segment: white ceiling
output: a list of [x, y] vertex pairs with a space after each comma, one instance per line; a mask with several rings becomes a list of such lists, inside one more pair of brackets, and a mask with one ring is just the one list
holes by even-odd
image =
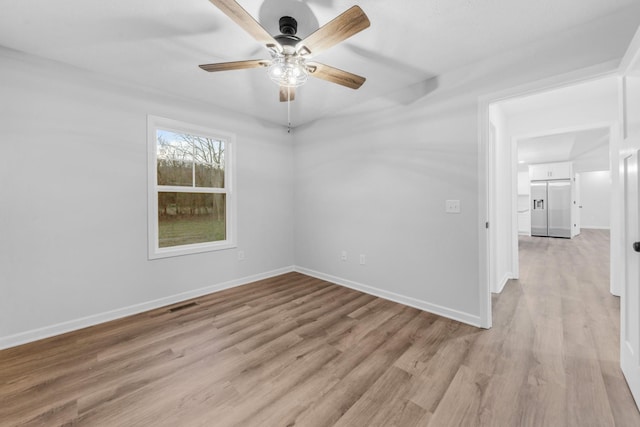
[[[587, 113], [584, 119], [584, 124], [571, 131], [560, 131], [545, 129], [539, 129], [517, 138], [519, 171], [526, 171], [529, 164], [573, 161], [575, 170], [606, 170], [610, 168], [609, 155], [610, 130], [608, 126], [594, 124]], [[510, 120], [526, 118], [530, 120], [545, 111], [554, 111], [558, 114], [566, 114], [573, 106], [584, 105], [595, 105], [616, 107], [617, 103], [617, 80], [614, 76], [597, 79], [502, 101], [498, 104], [505, 117]]]
[[595, 156], [601, 158], [605, 169], [609, 169], [609, 157], [608, 153], [609, 141], [609, 128], [605, 127], [586, 130], [529, 138], [520, 139], [518, 142], [518, 159], [521, 164], [531, 164], [568, 161], [578, 161], [583, 158], [590, 158]]
[[610, 102], [611, 99], [616, 99], [617, 93], [617, 82], [615, 78], [601, 78], [556, 89], [547, 90], [533, 94], [510, 99], [499, 102], [500, 108], [507, 116], [512, 117], [544, 110], [553, 107], [575, 104], [591, 103], [605, 101]]
[[[208, 74], [198, 68], [198, 64], [269, 57], [267, 51], [207, 0], [129, 0], [125, 1], [67, 0], [56, 2], [41, 0], [0, 0], [0, 45], [114, 77], [138, 85], [142, 85], [245, 113], [278, 124], [286, 124], [286, 103], [278, 102], [277, 89], [261, 68]], [[314, 78], [298, 90], [296, 100], [291, 107], [295, 124], [306, 123], [377, 97], [390, 97], [402, 91], [431, 87], [425, 81], [445, 72], [553, 35], [574, 27], [584, 26], [610, 14], [639, 11], [638, 0], [408, 0], [399, 1], [307, 0], [238, 0], [270, 32], [276, 35], [279, 16], [291, 15], [299, 21], [299, 36], [304, 37], [354, 4], [359, 4], [369, 17], [372, 27], [318, 56], [315, 60], [367, 77], [366, 83], [358, 92]]]

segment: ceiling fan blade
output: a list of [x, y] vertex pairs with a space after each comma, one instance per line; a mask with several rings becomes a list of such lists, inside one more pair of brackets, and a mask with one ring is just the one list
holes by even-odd
[[349, 9], [326, 24], [297, 44], [296, 49], [301, 55], [315, 55], [345, 40], [370, 26], [370, 21], [366, 15], [359, 6], [354, 6]]
[[295, 87], [281, 86], [280, 87], [279, 93], [280, 101], [281, 102], [294, 101], [295, 99]]
[[266, 67], [271, 63], [267, 60], [246, 60], [244, 61], [240, 61], [220, 63], [207, 64], [199, 65], [200, 68], [206, 71], [211, 72], [223, 71], [245, 69], [251, 68]]
[[247, 32], [255, 39], [259, 42], [263, 44], [268, 48], [273, 48], [279, 51], [283, 50], [281, 46], [266, 29], [259, 24], [247, 11], [234, 0], [208, 0], [217, 7], [237, 24]]
[[315, 62], [307, 62], [307, 68], [310, 76], [311, 76], [354, 89], [360, 88], [365, 81], [365, 78], [352, 73], [341, 70], [330, 66]]

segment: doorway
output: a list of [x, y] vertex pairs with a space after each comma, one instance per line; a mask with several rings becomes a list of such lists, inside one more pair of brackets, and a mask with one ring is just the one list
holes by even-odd
[[[606, 74], [550, 88], [542, 88], [538, 91], [511, 95], [488, 104], [490, 126], [496, 129], [494, 164], [496, 177], [489, 208], [495, 218], [494, 226], [489, 235], [492, 258], [489, 267], [490, 289], [492, 293], [500, 293], [508, 280], [519, 278], [519, 260], [518, 235], [530, 235], [532, 206], [530, 196], [529, 168], [539, 169], [540, 165], [567, 166], [570, 171], [565, 178], [570, 179], [573, 191], [570, 209], [571, 223], [571, 238], [580, 234], [579, 219], [581, 215], [579, 196], [575, 189], [582, 173], [605, 172], [612, 170], [611, 153], [617, 149], [616, 138], [618, 134], [618, 77], [613, 74]], [[607, 215], [612, 204], [608, 201], [599, 207]], [[585, 224], [604, 228], [610, 224]], [[609, 188], [616, 177], [612, 174], [609, 183]], [[617, 295], [616, 289], [612, 288], [612, 293]]]
[[[638, 219], [638, 165], [637, 158], [640, 151], [640, 128], [638, 119], [640, 86], [640, 30], [638, 30], [619, 66], [604, 65], [578, 71], [521, 87], [485, 96], [479, 99], [479, 151], [481, 158], [479, 167], [480, 211], [493, 221], [500, 196], [496, 184], [489, 188], [493, 177], [500, 171], [511, 174], [511, 186], [517, 173], [513, 140], [501, 147], [508, 151], [512, 161], [511, 165], [498, 164], [490, 168], [498, 156], [494, 155], [500, 148], [489, 143], [490, 109], [492, 104], [533, 94], [546, 92], [608, 77], [615, 78], [617, 88], [616, 117], [610, 127], [611, 194], [610, 229], [610, 273], [611, 293], [620, 296], [620, 364], [626, 381], [636, 401], [640, 402], [640, 338], [637, 314], [640, 301], [637, 290], [638, 252], [640, 252], [640, 237], [636, 228], [630, 226], [631, 220], [635, 226]], [[491, 327], [491, 291], [490, 277], [498, 257], [489, 259], [491, 249], [495, 244], [498, 251], [513, 251], [514, 245], [499, 245], [497, 229], [503, 227], [513, 240], [515, 233], [509, 231], [516, 223], [512, 216], [499, 212], [506, 220], [502, 223], [496, 221], [491, 228], [487, 222], [487, 232], [480, 236], [480, 260], [481, 270], [480, 289], [481, 295], [480, 306], [481, 322], [484, 327]], [[513, 191], [506, 193], [513, 203], [517, 193]], [[516, 214], [516, 205], [511, 211]]]

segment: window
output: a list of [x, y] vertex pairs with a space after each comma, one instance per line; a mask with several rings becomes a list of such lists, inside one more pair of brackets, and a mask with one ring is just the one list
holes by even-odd
[[148, 174], [149, 198], [148, 202], [149, 220], [149, 259], [224, 249], [235, 247], [235, 198], [233, 192], [233, 135], [173, 120], [148, 116]]

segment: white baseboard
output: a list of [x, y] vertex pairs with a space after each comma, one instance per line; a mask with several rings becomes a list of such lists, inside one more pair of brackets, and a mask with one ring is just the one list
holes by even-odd
[[606, 230], [610, 230], [610, 227], [608, 226], [581, 226], [581, 229], [593, 229]]
[[[410, 297], [394, 293], [345, 279], [297, 266], [290, 266], [284, 268], [241, 278], [210, 286], [122, 308], [27, 331], [4, 337], [0, 337], [0, 350], [47, 338], [91, 326], [166, 306], [231, 288], [294, 271], [313, 277], [324, 280], [362, 292], [448, 318], [477, 327], [481, 326], [479, 316], [469, 314]], [[507, 283], [508, 277], [502, 282], [502, 287]]]
[[492, 292], [498, 294], [502, 292], [506, 284], [509, 280], [513, 278], [513, 274], [511, 273], [506, 273], [503, 278], [499, 281], [496, 292]]
[[310, 276], [327, 281], [359, 291], [365, 293], [415, 308], [477, 327], [481, 327], [480, 317], [444, 307], [414, 298], [405, 296], [366, 285], [334, 276], [322, 273], [302, 267], [296, 266], [294, 271]]
[[296, 269], [292, 266], [245, 277], [206, 287], [126, 307], [61, 323], [0, 338], [0, 350], [73, 331], [117, 319], [151, 310], [227, 289], [291, 272]]

